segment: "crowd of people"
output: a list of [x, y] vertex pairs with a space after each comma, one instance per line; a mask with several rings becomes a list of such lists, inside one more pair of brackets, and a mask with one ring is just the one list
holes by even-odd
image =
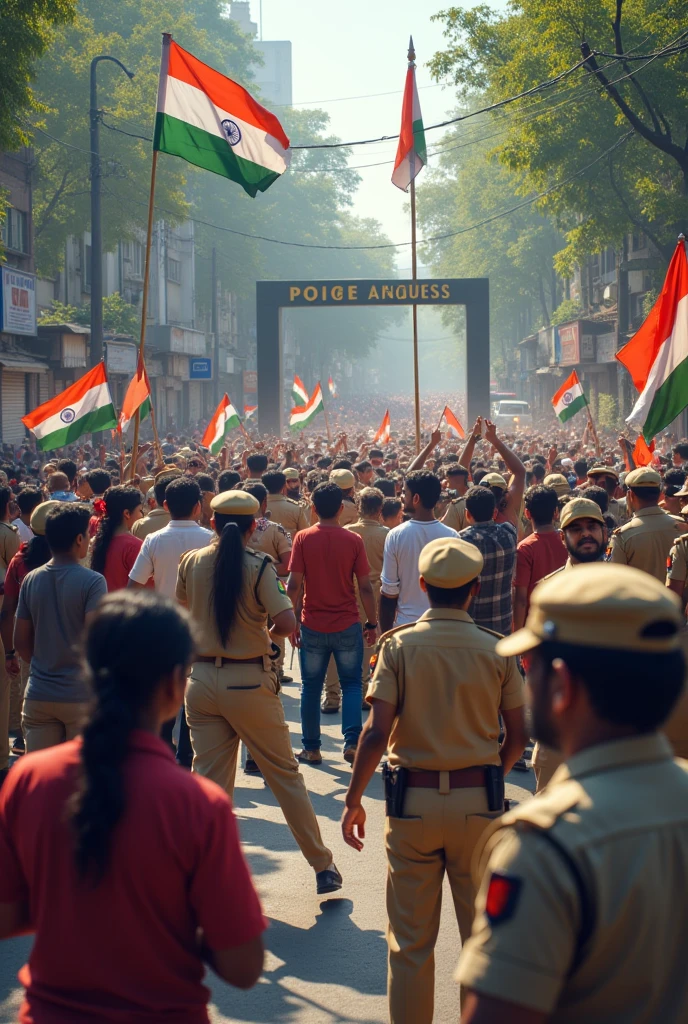
[[[124, 455], [87, 442], [46, 458], [28, 442], [4, 447], [0, 473], [0, 824], [0, 937], [36, 932], [30, 960], [19, 976], [26, 991], [22, 1022], [118, 1021], [193, 1024], [207, 1020], [206, 964], [233, 986], [251, 987], [262, 973], [264, 920], [230, 806], [238, 770], [262, 775], [313, 873], [318, 896], [339, 891], [346, 883], [323, 839], [307, 788], [308, 769], [322, 765], [321, 715], [341, 713], [342, 757], [352, 768], [342, 821], [342, 841], [361, 853], [365, 844], [364, 790], [384, 762], [390, 1019], [394, 1024], [430, 1024], [433, 1020], [434, 958], [444, 877], [450, 883], [462, 944], [458, 975], [465, 1023], [622, 1020], [625, 1024], [686, 1020], [688, 991], [680, 956], [688, 927], [673, 903], [688, 870], [688, 775], [676, 756], [688, 756], [688, 710], [683, 692], [688, 558], [688, 442], [663, 435], [648, 465], [638, 465], [625, 437], [577, 435], [554, 425], [504, 436], [488, 417], [478, 419], [465, 439], [429, 426], [417, 453], [408, 401], [389, 400], [398, 426], [387, 446], [375, 446], [369, 410], [339, 417], [348, 430], [329, 440], [309, 430], [285, 439], [239, 434], [213, 456], [192, 431]], [[299, 653], [302, 747], [294, 752], [279, 692], [292, 681], [286, 652]], [[509, 811], [503, 777], [533, 765], [537, 797]]]

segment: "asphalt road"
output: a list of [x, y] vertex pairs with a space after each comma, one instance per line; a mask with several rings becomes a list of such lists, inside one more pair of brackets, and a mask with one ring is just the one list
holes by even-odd
[[[323, 716], [323, 766], [302, 768], [324, 836], [344, 877], [344, 888], [328, 898], [316, 897], [314, 875], [297, 848], [274, 797], [260, 779], [239, 773], [234, 805], [244, 846], [270, 925], [266, 938], [267, 954], [264, 975], [252, 991], [238, 992], [211, 975], [207, 979], [212, 990], [211, 1017], [215, 1024], [255, 1024], [281, 1022], [292, 1024], [338, 1024], [344, 1022], [383, 1024], [388, 1021], [386, 1001], [385, 882], [386, 867], [383, 846], [384, 807], [380, 775], [370, 783], [366, 800], [368, 817], [366, 846], [359, 855], [340, 839], [339, 821], [351, 770], [342, 757], [341, 717]], [[436, 953], [436, 1024], [448, 1024], [459, 1020], [458, 987], [452, 979], [461, 947], [450, 894], [446, 884], [442, 922]], [[15, 1022], [21, 995], [15, 975], [29, 953], [30, 938], [0, 943], [0, 1023]], [[295, 750], [300, 750], [299, 687], [287, 684], [282, 692]], [[526, 799], [534, 788], [533, 773], [513, 772], [507, 782], [507, 794], [513, 802]], [[296, 658], [292, 674], [297, 677]]]

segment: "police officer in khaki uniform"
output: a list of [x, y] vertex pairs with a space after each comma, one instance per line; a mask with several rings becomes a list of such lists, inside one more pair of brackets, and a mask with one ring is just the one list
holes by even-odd
[[307, 506], [307, 502], [303, 498], [301, 492], [301, 477], [299, 471], [294, 467], [288, 467], [283, 470], [286, 482], [286, 496], [292, 500], [296, 501], [300, 504]]
[[[350, 470], [344, 469], [335, 469], [330, 472], [329, 477], [329, 482], [337, 485], [342, 489], [343, 495], [343, 504], [342, 511], [339, 522], [342, 527], [346, 527], [359, 521], [359, 514], [355, 498], [355, 479], [354, 475]], [[317, 515], [313, 512], [315, 516], [315, 522], [317, 522]]]
[[625, 501], [620, 501], [614, 497], [620, 481], [619, 474], [611, 466], [598, 465], [590, 468], [587, 473], [588, 484], [599, 486], [606, 490], [609, 498], [608, 505], [608, 512], [615, 520], [619, 526], [624, 525], [632, 519], [632, 514]]
[[[376, 487], [365, 487], [358, 493], [359, 519], [345, 528], [358, 534], [363, 541], [370, 570], [369, 578], [374, 592], [376, 608], [379, 604], [384, 547], [385, 539], [390, 530], [380, 522], [384, 495]], [[363, 672], [363, 690], [367, 692], [370, 673], [370, 662], [374, 649], [364, 645]], [[367, 617], [359, 597], [358, 601], [361, 623], [365, 624]], [[364, 702], [364, 710], [369, 706]]]
[[450, 464], [445, 471], [448, 489], [457, 491], [457, 497], [451, 499], [442, 519], [443, 523], [458, 532], [467, 526], [465, 511], [465, 494], [468, 489], [469, 472], [466, 468], [458, 464]]
[[685, 664], [679, 637], [683, 617], [677, 598], [652, 576], [627, 566], [590, 564], [542, 583], [534, 591], [525, 628], [499, 642], [496, 649], [506, 657], [531, 653], [528, 677], [534, 726], [538, 737], [560, 748], [565, 759], [545, 793], [509, 812], [487, 835], [474, 863], [483, 875], [472, 936], [461, 953], [457, 978], [468, 989], [461, 1024], [496, 1022], [571, 1024], [683, 1024], [688, 1004], [688, 974], [684, 965], [688, 942], [688, 916], [681, 910], [688, 868], [688, 774], [685, 762], [674, 761], [669, 743], [659, 731], [682, 692]]
[[641, 467], [629, 472], [625, 480], [628, 491], [626, 500], [633, 517], [627, 524], [615, 530], [611, 536], [607, 559], [614, 563], [630, 565], [654, 576], [660, 583], [665, 583], [667, 560], [673, 544], [682, 531], [675, 519], [658, 506], [661, 493], [661, 477], [656, 471], [648, 467]]
[[[290, 534], [292, 541], [298, 532], [310, 526], [309, 514], [306, 508], [298, 502], [286, 497], [286, 478], [283, 472], [275, 470], [263, 473], [262, 482], [268, 491], [267, 506], [267, 515], [274, 522], [278, 523]], [[245, 485], [249, 484], [248, 480]]]
[[[199, 629], [198, 651], [187, 687], [185, 704], [194, 755], [192, 770], [213, 780], [232, 795], [240, 740], [247, 745], [281, 808], [303, 855], [316, 872], [318, 894], [341, 889], [341, 876], [334, 865], [331, 852], [323, 843], [318, 824], [293, 752], [282, 706], [272, 644], [273, 638], [285, 637], [295, 630], [295, 620], [291, 603], [269, 557], [258, 554], [247, 545], [254, 531], [258, 500], [244, 491], [228, 491], [216, 496], [211, 502], [212, 524], [219, 540], [204, 548], [185, 553], [180, 562], [176, 598], [188, 608]], [[268, 615], [274, 623], [268, 631]]]
[[[359, 851], [366, 821], [361, 798], [386, 748], [392, 772], [386, 784], [388, 814], [385, 835], [388, 864], [387, 894], [389, 962], [388, 990], [391, 1024], [430, 1024], [433, 1019], [434, 989], [434, 949], [439, 927], [443, 877], [448, 875], [461, 936], [465, 940], [470, 932], [476, 888], [470, 874], [471, 854], [483, 831], [503, 811], [504, 775], [521, 755], [526, 742], [523, 684], [514, 659], [496, 654], [498, 635], [477, 626], [466, 611], [478, 589], [483, 558], [477, 547], [457, 538], [439, 538], [426, 545], [419, 558], [421, 586], [427, 593], [431, 607], [416, 623], [400, 626], [384, 635], [379, 642], [379, 655], [368, 693], [372, 708], [359, 742], [342, 825], [344, 840]], [[504, 723], [505, 738], [500, 750], [500, 712]]]
[[157, 474], [154, 480], [154, 493], [157, 507], [150, 510], [147, 515], [133, 524], [131, 531], [132, 535], [143, 541], [149, 534], [159, 531], [170, 523], [171, 519], [170, 513], [164, 507], [166, 485], [183, 475], [179, 470], [173, 469], [171, 470], [164, 470]]

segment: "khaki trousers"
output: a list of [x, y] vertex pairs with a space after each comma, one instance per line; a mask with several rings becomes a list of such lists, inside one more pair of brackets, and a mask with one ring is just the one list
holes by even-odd
[[285, 720], [275, 669], [266, 657], [267, 666], [259, 664], [227, 664], [220, 667], [204, 662], [194, 663], [186, 691], [185, 704], [194, 755], [192, 770], [216, 782], [231, 796], [234, 789], [239, 742], [243, 741], [250, 751], [281, 808], [290, 829], [305, 858], [317, 873], [332, 864], [333, 854], [324, 844], [305, 784], [292, 750], [289, 730]]
[[429, 789], [407, 789], [403, 818], [386, 818], [385, 841], [388, 864], [387, 892], [388, 932], [388, 995], [391, 1024], [432, 1024], [434, 1008], [434, 949], [439, 931], [443, 881], [446, 870], [450, 885], [462, 943], [469, 937], [473, 920], [476, 889], [470, 871], [473, 852], [485, 828], [503, 812], [489, 812], [484, 788], [452, 789], [445, 794]]
[[24, 699], [22, 711], [22, 729], [25, 738], [26, 754], [53, 746], [72, 739], [78, 736], [88, 715], [89, 707], [88, 702], [55, 702]]
[[532, 764], [536, 780], [536, 793], [540, 792], [546, 787], [559, 766], [563, 761], [563, 757], [559, 752], [548, 747], [544, 747], [537, 741], [533, 750]]

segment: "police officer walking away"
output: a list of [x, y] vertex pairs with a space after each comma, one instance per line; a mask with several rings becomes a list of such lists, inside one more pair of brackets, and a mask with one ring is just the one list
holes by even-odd
[[688, 774], [685, 762], [674, 760], [667, 739], [659, 731], [682, 692], [685, 664], [680, 644], [681, 612], [679, 599], [649, 574], [630, 567], [592, 563], [542, 582], [535, 590], [525, 628], [499, 642], [497, 649], [504, 657], [531, 653], [528, 677], [535, 735], [565, 757], [545, 792], [504, 816], [485, 842], [482, 860], [487, 867], [478, 899], [473, 935], [461, 954], [457, 979], [468, 988], [461, 1024], [581, 1024], [681, 1024], [687, 1019], [688, 985], [684, 954], [688, 944], [688, 919], [683, 906], [688, 864]]
[[[240, 739], [247, 745], [275, 797], [304, 856], [316, 872], [317, 893], [321, 894], [341, 889], [342, 878], [334, 865], [331, 852], [323, 843], [316, 817], [293, 753], [280, 697], [272, 640], [292, 634], [296, 624], [292, 604], [270, 558], [247, 548], [260, 506], [255, 496], [242, 491], [227, 491], [211, 499], [212, 525], [220, 540], [181, 556], [176, 598], [188, 608], [199, 629], [198, 649], [184, 701], [194, 755], [192, 770], [215, 781], [232, 796]], [[268, 615], [274, 623], [268, 632]]]
[[[470, 934], [476, 889], [470, 875], [471, 855], [482, 833], [503, 811], [504, 775], [522, 754], [526, 741], [523, 686], [514, 658], [499, 656], [495, 650], [499, 635], [475, 625], [466, 610], [478, 589], [483, 560], [478, 548], [457, 538], [441, 537], [425, 545], [419, 557], [421, 584], [431, 605], [418, 621], [389, 631], [379, 642], [379, 655], [367, 697], [373, 708], [361, 735], [341, 825], [345, 841], [356, 850], [362, 850], [366, 816], [361, 799], [385, 749], [390, 753], [386, 776], [387, 823], [385, 837], [388, 866], [387, 894], [389, 962], [388, 995], [391, 1024], [431, 1024], [434, 1004], [434, 948], [439, 930], [442, 883], [447, 871], [462, 941]], [[500, 750], [500, 712], [506, 735]]]

